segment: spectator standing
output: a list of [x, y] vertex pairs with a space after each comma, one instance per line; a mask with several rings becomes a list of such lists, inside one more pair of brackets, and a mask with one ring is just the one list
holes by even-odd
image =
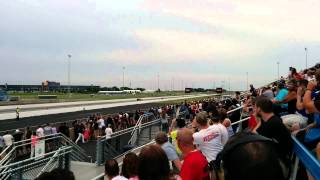
[[17, 142], [22, 140], [23, 136], [23, 132], [22, 132], [18, 129], [16, 129], [14, 135], [13, 133], [14, 142]]
[[83, 136], [85, 128], [83, 124], [82, 123], [78, 123], [77, 128], [78, 137], [75, 142], [77, 144], [80, 139], [81, 139], [82, 143], [85, 143], [84, 138], [84, 134]]
[[6, 131], [4, 136], [3, 137], [6, 148], [7, 146], [11, 146], [13, 144], [13, 140], [14, 140], [13, 136], [11, 134], [10, 135], [8, 131]]
[[48, 122], [44, 128], [43, 127], [44, 133], [45, 136], [53, 134], [52, 133], [52, 128], [49, 124]]
[[138, 157], [135, 153], [129, 152], [130, 153], [126, 154], [123, 160], [122, 171], [121, 171], [123, 176], [126, 178], [128, 178], [130, 180], [138, 180], [138, 167], [137, 163], [138, 161]]
[[156, 142], [165, 152], [169, 161], [171, 161], [175, 168], [176, 167], [180, 172], [181, 168], [181, 162], [179, 158], [173, 145], [169, 142], [168, 143], [168, 138], [167, 134], [163, 132], [160, 132], [156, 135], [155, 140]]
[[144, 147], [141, 151], [139, 155], [138, 166], [138, 174], [139, 180], [169, 180], [170, 178], [170, 171], [169, 162], [167, 157], [165, 153], [162, 149], [162, 148], [156, 145], [151, 145]]
[[36, 133], [37, 132], [32, 132], [31, 141], [31, 153], [30, 157], [32, 158], [34, 156], [35, 152], [35, 145], [38, 143], [39, 139]]
[[111, 160], [107, 160], [105, 164], [105, 173], [107, 176], [109, 180], [126, 180], [128, 179], [124, 177], [119, 175], [119, 167], [117, 161], [114, 159], [109, 159]]
[[216, 155], [223, 149], [222, 135], [220, 126], [209, 126], [208, 123], [208, 116], [206, 112], [204, 111], [205, 112], [201, 112], [196, 115], [196, 123], [199, 130], [200, 131], [193, 134], [194, 143], [197, 147], [204, 155], [207, 159], [209, 163], [210, 162], [216, 159]]
[[32, 131], [31, 132], [30, 127], [27, 127], [25, 131], [26, 135], [25, 133], [25, 139], [31, 139]]
[[[177, 144], [177, 133], [179, 130], [180, 129], [185, 127], [186, 125], [186, 124], [184, 119], [176, 119], [178, 120], [173, 120], [172, 124], [173, 122], [173, 124], [176, 122], [177, 129], [173, 130], [170, 134], [171, 139], [172, 143], [172, 144], [175, 148], [178, 155], [181, 156], [182, 153], [179, 148]], [[172, 126], [174, 125], [170, 125]]]
[[63, 123], [59, 126], [58, 131], [59, 132], [63, 134], [68, 137], [69, 137], [69, 129], [66, 124], [67, 123]]
[[38, 129], [36, 131], [38, 137], [44, 137], [44, 129], [40, 126], [38, 126]]
[[[2, 152], [3, 148], [4, 150], [5, 144], [3, 136], [0, 135], [0, 152]], [[1, 160], [1, 156], [0, 158]]]
[[113, 132], [112, 127], [111, 129], [111, 124], [108, 124], [108, 127], [105, 129], [106, 139], [110, 139]]
[[193, 144], [193, 140], [192, 131], [188, 129], [184, 128], [180, 130], [179, 130], [177, 135], [178, 145], [182, 152], [184, 156], [184, 161], [182, 165], [180, 175], [183, 180], [210, 180], [208, 168], [208, 162], [205, 157], [200, 151], [195, 149]]

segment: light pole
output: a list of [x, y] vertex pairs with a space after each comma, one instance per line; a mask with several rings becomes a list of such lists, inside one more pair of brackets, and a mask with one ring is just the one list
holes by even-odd
[[306, 70], [308, 68], [308, 64], [307, 60], [308, 56], [308, 50], [305, 46], [305, 50], [306, 62]]
[[125, 73], [125, 66], [122, 67], [123, 71], [123, 81], [122, 79], [123, 83], [122, 81], [122, 86], [124, 89], [124, 85]]
[[159, 73], [158, 71], [157, 78], [157, 80], [158, 92], [160, 88], [159, 85]]
[[248, 83], [248, 72], [246, 72], [246, 89], [248, 92], [248, 86], [249, 88]]
[[70, 77], [71, 63], [71, 59], [72, 55], [70, 54], [66, 55], [68, 56], [68, 89], [69, 99], [71, 96], [71, 87], [70, 86], [71, 82]]
[[279, 80], [279, 64], [280, 64], [278, 60], [277, 65], [277, 80]]

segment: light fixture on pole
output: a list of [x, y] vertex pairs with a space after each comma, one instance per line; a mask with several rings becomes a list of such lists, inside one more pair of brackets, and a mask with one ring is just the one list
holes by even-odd
[[277, 65], [277, 79], [278, 81], [280, 77], [279, 76], [279, 66], [280, 62], [278, 60]]
[[123, 75], [122, 86], [124, 89], [124, 83], [125, 79], [124, 81], [125, 77], [125, 66], [122, 67], [123, 71]]
[[305, 56], [306, 66], [306, 70], [308, 67], [308, 61], [307, 63], [308, 55], [308, 50], [305, 46], [305, 54], [306, 58]]
[[248, 91], [249, 84], [248, 86], [249, 83], [248, 82], [248, 72], [246, 72], [246, 90]]
[[157, 77], [157, 81], [158, 91], [160, 90], [159, 83], [159, 73], [158, 71]]
[[72, 55], [70, 54], [66, 55], [68, 56], [68, 89], [69, 99], [71, 96], [71, 89], [70, 84], [71, 86], [71, 79], [70, 81], [71, 77], [70, 79], [71, 64], [71, 59]]

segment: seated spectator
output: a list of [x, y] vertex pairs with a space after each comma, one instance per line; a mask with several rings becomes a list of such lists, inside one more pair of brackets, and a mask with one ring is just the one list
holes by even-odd
[[271, 100], [274, 98], [274, 94], [270, 86], [266, 86], [263, 91], [262, 94], [262, 96], [264, 96]]
[[286, 89], [284, 84], [283, 83], [279, 83], [277, 88], [278, 90], [276, 97], [271, 101], [275, 104], [273, 106], [275, 114], [279, 116], [281, 115], [279, 114], [287, 111], [288, 104], [286, 103], [282, 103], [287, 95], [288, 95], [288, 90]]
[[129, 152], [131, 153], [126, 154], [123, 160], [122, 169], [121, 171], [123, 176], [129, 179], [130, 180], [138, 180], [138, 167], [137, 163], [138, 161], [138, 157], [135, 153]]
[[209, 162], [215, 160], [217, 155], [223, 148], [224, 141], [223, 140], [220, 126], [214, 126], [216, 125], [210, 126], [208, 124], [208, 116], [206, 112], [205, 111], [197, 114], [195, 119], [196, 125], [200, 131], [193, 134], [194, 143], [201, 152], [202, 152]]
[[293, 144], [290, 133], [282, 122], [281, 118], [280, 118], [273, 113], [272, 104], [272, 103], [269, 99], [260, 96], [256, 98], [255, 104], [254, 108], [255, 116], [261, 119], [261, 124], [257, 131], [260, 135], [264, 136], [271, 139], [275, 139], [279, 144], [279, 147], [280, 153], [283, 159], [289, 159], [292, 150]]
[[118, 162], [114, 159], [110, 159], [105, 162], [105, 173], [107, 176], [109, 180], [126, 180], [128, 179], [124, 177], [119, 175], [119, 169]]
[[35, 179], [36, 180], [58, 180], [56, 179], [63, 180], [61, 179], [66, 180], [75, 180], [75, 178], [73, 172], [70, 171], [65, 169], [55, 169], [50, 172], [45, 172]]
[[180, 175], [183, 180], [208, 180], [210, 179], [209, 175], [208, 162], [205, 157], [200, 151], [195, 149], [193, 144], [194, 140], [193, 138], [192, 131], [186, 128], [183, 128], [178, 131], [177, 139], [178, 141], [178, 145], [182, 152], [184, 156], [184, 162], [182, 165]]
[[139, 155], [138, 166], [138, 174], [139, 180], [169, 180], [170, 178], [170, 172], [169, 161], [165, 153], [162, 149], [162, 148], [156, 145], [150, 145], [145, 147], [141, 150], [141, 151]]
[[222, 169], [224, 172], [224, 179], [227, 180], [283, 180], [285, 179], [283, 174], [275, 144], [272, 140], [261, 136], [249, 133], [240, 133], [230, 138], [230, 139], [224, 148], [224, 150], [220, 153], [216, 163], [216, 167], [220, 169], [220, 161], [223, 160]]
[[181, 163], [179, 158], [176, 152], [174, 147], [168, 140], [167, 134], [163, 132], [159, 132], [156, 136], [155, 139], [156, 143], [164, 150], [169, 160], [170, 161], [171, 161], [176, 168], [180, 171], [181, 167]]
[[297, 110], [296, 106], [297, 100], [297, 81], [295, 80], [290, 80], [287, 84], [288, 93], [286, 97], [285, 97], [283, 101], [280, 102], [285, 103], [289, 104], [288, 105], [288, 114], [295, 114]]

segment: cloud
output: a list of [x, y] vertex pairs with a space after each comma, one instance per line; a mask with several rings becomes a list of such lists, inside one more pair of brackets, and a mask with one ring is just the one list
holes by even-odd
[[188, 19], [195, 22], [204, 23], [231, 31], [236, 32], [256, 34], [260, 36], [287, 40], [292, 38], [304, 41], [314, 41], [320, 38], [319, 29], [320, 31], [320, 25], [318, 22], [320, 2], [312, 0], [304, 1], [289, 1], [285, 0], [281, 1], [276, 0], [264, 1], [247, 0], [237, 1], [205, 0], [196, 1], [194, 0], [189, 1], [175, 0], [164, 0], [160, 2], [156, 0], [147, 0], [142, 6], [142, 8], [152, 11]]
[[131, 49], [121, 49], [108, 52], [104, 54], [100, 55], [99, 59], [103, 59], [115, 61], [119, 63], [157, 63], [188, 63], [196, 61], [207, 63], [219, 63], [217, 62], [231, 63], [235, 60], [240, 60], [245, 61], [249, 57], [253, 57], [258, 56], [273, 48], [277, 47], [276, 41], [266, 40], [264, 44], [262, 44], [256, 39], [248, 39], [240, 37], [229, 37], [223, 34], [215, 33], [202, 33], [182, 31], [163, 29], [139, 29], [134, 34], [139, 44], [143, 45], [143, 48]]

